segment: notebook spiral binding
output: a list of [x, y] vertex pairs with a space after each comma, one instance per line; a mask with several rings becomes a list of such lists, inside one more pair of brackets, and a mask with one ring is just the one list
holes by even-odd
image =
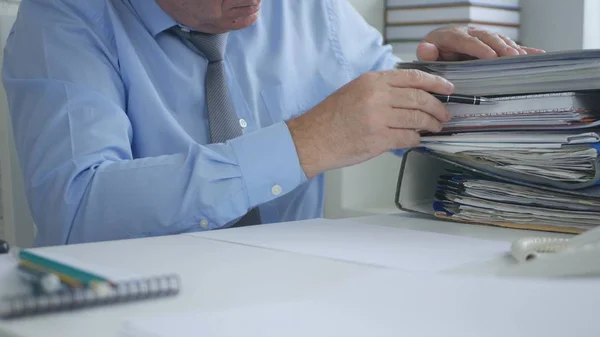
[[146, 299], [170, 296], [177, 294], [180, 288], [180, 280], [178, 275], [172, 274], [156, 277], [118, 282], [112, 290], [104, 293], [97, 292], [91, 288], [79, 288], [54, 294], [37, 296], [29, 295], [24, 295], [5, 299], [3, 304], [0, 304], [0, 317], [7, 319], [61, 311], [65, 311], [104, 305], [136, 301]]

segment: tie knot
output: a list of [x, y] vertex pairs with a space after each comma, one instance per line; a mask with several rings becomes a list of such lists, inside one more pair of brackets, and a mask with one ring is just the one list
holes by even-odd
[[180, 29], [177, 29], [177, 33], [181, 36], [186, 39], [195, 47], [207, 58], [209, 62], [217, 62], [223, 60], [225, 52], [225, 48], [227, 39], [227, 34], [212, 34], [190, 31], [184, 31]]

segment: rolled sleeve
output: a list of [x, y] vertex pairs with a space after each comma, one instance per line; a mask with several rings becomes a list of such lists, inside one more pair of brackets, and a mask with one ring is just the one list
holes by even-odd
[[389, 151], [397, 156], [401, 157], [405, 155], [406, 149], [396, 149]]
[[[291, 191], [308, 179], [301, 167], [294, 143], [288, 128], [285, 122], [280, 122], [244, 136], [231, 140], [230, 144], [233, 149], [242, 174], [242, 178], [248, 197], [248, 202], [251, 207], [270, 201]], [[256, 149], [265, 149], [261, 151]]]

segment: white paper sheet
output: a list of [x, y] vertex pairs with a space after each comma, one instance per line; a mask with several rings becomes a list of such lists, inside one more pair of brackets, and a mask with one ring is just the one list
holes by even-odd
[[510, 252], [510, 243], [485, 240], [428, 232], [359, 223], [348, 220], [323, 220], [317, 220], [256, 226], [188, 234], [195, 236], [277, 250], [285, 251], [405, 270], [436, 272], [454, 268], [470, 263], [487, 261], [500, 258]]
[[502, 148], [497, 146], [487, 147], [482, 144], [432, 143], [424, 145], [431, 150], [440, 153], [446, 157], [460, 161], [466, 159], [488, 164], [500, 169], [558, 181], [571, 182], [586, 182], [595, 177], [595, 166], [598, 156], [597, 148], [580, 145], [575, 145], [559, 148], [543, 148], [547, 145], [553, 146], [556, 144], [526, 144], [516, 145], [511, 148], [511, 144], [501, 144]]
[[500, 147], [504, 144], [556, 144], [560, 145], [569, 144], [595, 143], [600, 141], [600, 135], [594, 132], [579, 133], [559, 132], [550, 133], [546, 132], [530, 132], [526, 133], [520, 132], [498, 132], [470, 133], [464, 133], [440, 136], [428, 136], [420, 138], [422, 143], [434, 143], [438, 142], [446, 144], [453, 143], [463, 143], [463, 145], [473, 145], [482, 143], [486, 146], [492, 147], [496, 146]]
[[475, 95], [511, 95], [554, 92], [564, 91], [566, 87], [570, 91], [577, 91], [591, 89], [597, 89], [600, 82], [600, 54], [597, 50], [581, 52], [552, 52], [542, 55], [524, 55], [516, 57], [489, 59], [481, 59], [474, 61], [432, 63], [428, 62], [401, 62], [395, 67], [400, 68], [414, 68], [432, 72], [444, 77], [454, 84], [456, 93]]
[[519, 185], [510, 184], [501, 182], [473, 179], [461, 183], [464, 188], [463, 196], [470, 196], [482, 200], [486, 200], [500, 202], [508, 202], [513, 204], [528, 205], [543, 205], [550, 208], [557, 209], [565, 209], [600, 212], [600, 199], [595, 199], [575, 198], [571, 195], [552, 192]]
[[416, 274], [412, 275], [390, 271], [377, 272], [352, 280], [314, 298], [296, 302], [267, 304], [235, 308], [218, 312], [198, 312], [173, 313], [168, 316], [131, 320], [124, 323], [121, 336], [126, 337], [258, 336], [263, 337], [352, 336], [409, 336], [432, 337], [446, 336], [477, 337], [537, 336], [552, 337], [576, 336], [581, 337], [600, 336], [600, 329], [595, 308], [600, 301], [600, 289], [597, 285], [598, 280], [577, 281], [573, 280], [552, 281], [538, 280], [520, 281], [504, 279], [479, 278]]

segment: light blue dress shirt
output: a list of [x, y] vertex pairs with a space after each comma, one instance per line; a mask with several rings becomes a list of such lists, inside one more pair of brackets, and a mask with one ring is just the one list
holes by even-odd
[[204, 92], [204, 79], [207, 62], [168, 31], [176, 22], [152, 0], [24, 0], [4, 52], [3, 81], [7, 94], [15, 137], [30, 207], [39, 230], [36, 242], [38, 246], [144, 237], [225, 228], [258, 204], [265, 224], [322, 217], [324, 185], [323, 175], [308, 180], [300, 166], [294, 144], [284, 121], [306, 112], [339, 88], [365, 72], [392, 68], [397, 59], [388, 46], [382, 46], [382, 37], [344, 0], [263, 0], [260, 18], [253, 26], [229, 34], [225, 61], [229, 86], [245, 135], [223, 144], [210, 144]]

